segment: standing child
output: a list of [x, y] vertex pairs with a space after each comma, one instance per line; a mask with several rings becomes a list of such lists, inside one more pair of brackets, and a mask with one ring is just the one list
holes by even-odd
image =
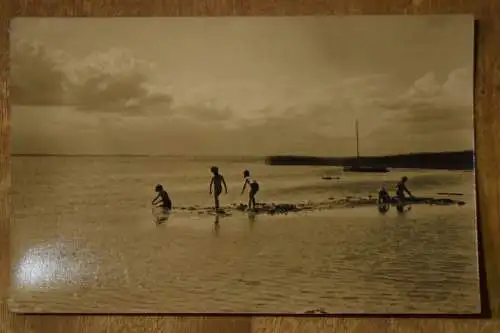
[[259, 186], [258, 182], [250, 177], [250, 173], [249, 170], [244, 170], [243, 174], [244, 178], [244, 182], [241, 194], [243, 194], [247, 185], [249, 185], [250, 188], [249, 195], [248, 210], [250, 211], [255, 210], [256, 203], [255, 196], [256, 194], [259, 190]]
[[156, 197], [152, 200], [152, 205], [155, 205], [161, 202], [160, 206], [158, 207], [162, 207], [164, 211], [169, 212], [172, 208], [172, 202], [168, 194], [164, 189], [162, 185], [158, 184], [155, 188], [155, 192], [158, 193]]
[[397, 201], [398, 199], [397, 207], [398, 211], [403, 211], [403, 209], [406, 203], [406, 199], [405, 194], [406, 193], [411, 197], [409, 198], [414, 198], [413, 194], [410, 192], [406, 186], [406, 183], [409, 177], [403, 176], [396, 186], [396, 191]]
[[211, 196], [213, 192], [214, 198], [215, 208], [218, 212], [219, 208], [219, 197], [222, 192], [222, 186], [224, 186], [225, 192], [227, 195], [227, 186], [224, 178], [220, 173], [219, 175], [219, 171], [218, 167], [214, 166], [210, 169], [213, 175], [211, 179], [209, 190]]

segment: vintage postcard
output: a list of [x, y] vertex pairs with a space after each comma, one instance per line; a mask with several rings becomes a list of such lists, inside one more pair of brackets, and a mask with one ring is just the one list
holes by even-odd
[[12, 279], [9, 304], [15, 312], [211, 313], [452, 314], [479, 314], [480, 304], [474, 162], [473, 89], [474, 38], [473, 17], [464, 15], [426, 16], [151, 18], [15, 18], [11, 26], [10, 98], [12, 109], [12, 194], [11, 247]]

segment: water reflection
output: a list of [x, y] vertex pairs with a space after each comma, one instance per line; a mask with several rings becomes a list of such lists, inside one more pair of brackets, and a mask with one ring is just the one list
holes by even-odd
[[[418, 308], [414, 304], [444, 304], [452, 306], [456, 299], [467, 297], [472, 304], [477, 294], [464, 295], [464, 289], [475, 287], [476, 269], [473, 265], [463, 265], [470, 256], [472, 249], [455, 251], [459, 248], [467, 248], [470, 237], [456, 221], [464, 216], [461, 212], [455, 213], [458, 219], [450, 218], [444, 214], [440, 216], [432, 216], [429, 212], [419, 211], [420, 220], [415, 217], [416, 214], [402, 213], [381, 217], [378, 223], [374, 223], [366, 227], [362, 235], [358, 229], [356, 234], [350, 233], [350, 237], [364, 239], [363, 246], [364, 250], [360, 252], [358, 247], [347, 248], [343, 253], [344, 258], [350, 258], [351, 264], [360, 267], [356, 273], [356, 279], [363, 282], [367, 288], [371, 288], [371, 299], [384, 298], [392, 301], [403, 300], [401, 312], [414, 311]], [[381, 285], [385, 288], [376, 288], [371, 286]], [[387, 294], [387, 289], [391, 290], [392, 296]]]
[[219, 236], [220, 228], [220, 218], [218, 212], [216, 215], [215, 213], [214, 228], [213, 230], [215, 235], [217, 237]]
[[167, 222], [170, 217], [170, 211], [167, 210], [161, 207], [154, 206], [152, 209], [152, 212], [155, 219], [155, 223], [157, 224], [161, 224], [165, 222]]
[[402, 211], [400, 211], [396, 210], [396, 219], [401, 222], [406, 221], [409, 219], [412, 214], [410, 214], [411, 212], [411, 205], [410, 205], [403, 207]]
[[256, 215], [258, 215], [254, 212], [249, 211], [248, 214], [249, 226], [251, 230], [253, 230], [256, 220]]

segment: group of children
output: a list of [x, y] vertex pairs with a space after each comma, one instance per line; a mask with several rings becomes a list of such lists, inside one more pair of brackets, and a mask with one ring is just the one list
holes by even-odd
[[[210, 170], [213, 175], [210, 182], [209, 189], [209, 194], [213, 195], [215, 210], [219, 211], [220, 208], [219, 203], [219, 197], [222, 193], [224, 188], [225, 193], [228, 194], [227, 185], [223, 176], [219, 172], [218, 167], [214, 166]], [[250, 173], [249, 170], [244, 170], [243, 173], [244, 182], [241, 194], [243, 194], [247, 186], [249, 186], [249, 193], [248, 210], [255, 210], [256, 204], [255, 196], [259, 190], [259, 185], [257, 181], [250, 177]], [[159, 184], [154, 188], [157, 195], [152, 201], [152, 204], [163, 208], [167, 212], [172, 210], [172, 201], [166, 190]]]
[[[213, 175], [210, 182], [209, 189], [209, 194], [213, 195], [215, 210], [219, 212], [219, 197], [224, 190], [226, 194], [228, 193], [227, 186], [223, 175], [219, 173], [218, 167], [214, 166], [210, 169]], [[249, 170], [244, 170], [243, 173], [244, 182], [241, 194], [243, 194], [247, 186], [249, 186], [249, 193], [248, 210], [251, 211], [256, 209], [256, 201], [255, 196], [259, 190], [259, 186], [258, 182], [251, 178]], [[168, 212], [172, 210], [172, 201], [168, 194], [162, 185], [156, 185], [155, 190], [157, 196], [152, 200], [152, 204], [161, 207]], [[414, 197], [405, 185], [408, 179], [405, 175], [397, 184], [396, 189], [396, 197], [399, 205], [404, 206], [406, 197], [405, 196], [405, 192], [412, 198]], [[390, 202], [391, 198], [385, 187], [378, 192], [378, 205]]]
[[[406, 198], [405, 193], [407, 193], [411, 199], [415, 197], [413, 195], [406, 186], [406, 183], [409, 177], [403, 176], [396, 186], [396, 197], [398, 204], [399, 205], [404, 206], [405, 204]], [[378, 204], [382, 204], [387, 203], [391, 201], [391, 197], [390, 196], [386, 189], [383, 187], [379, 190], [378, 197]]]

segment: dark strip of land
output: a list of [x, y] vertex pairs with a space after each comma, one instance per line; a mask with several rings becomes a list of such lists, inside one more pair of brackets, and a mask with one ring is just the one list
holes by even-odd
[[357, 166], [379, 168], [404, 168], [427, 169], [460, 170], [474, 170], [474, 152], [471, 150], [464, 151], [416, 153], [380, 156], [346, 157], [324, 157], [304, 156], [290, 155], [270, 156], [266, 157], [266, 163], [270, 165], [310, 165], [347, 166]]

